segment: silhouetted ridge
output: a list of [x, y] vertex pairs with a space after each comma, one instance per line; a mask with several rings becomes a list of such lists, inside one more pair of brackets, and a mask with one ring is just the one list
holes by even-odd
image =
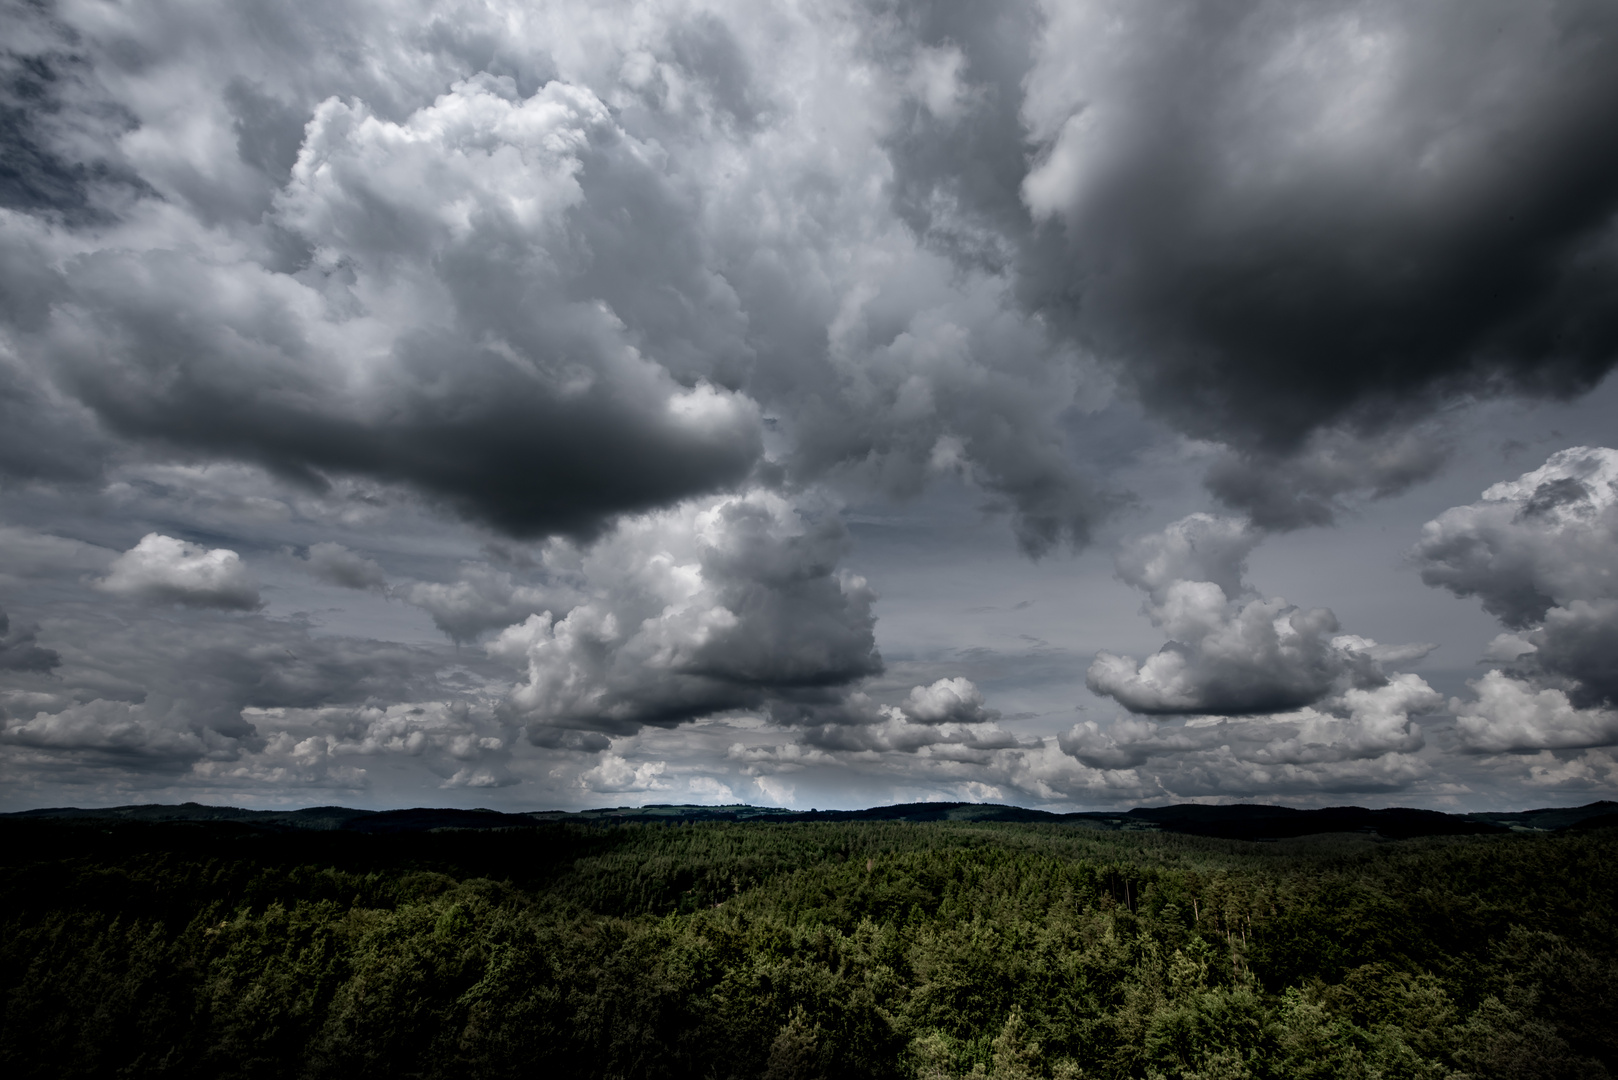
[[957, 802], [910, 803], [862, 809], [796, 811], [773, 807], [657, 804], [578, 811], [501, 812], [489, 809], [417, 808], [377, 811], [330, 806], [285, 810], [256, 810], [189, 803], [177, 805], [151, 804], [106, 808], [45, 808], [0, 815], [9, 818], [144, 822], [228, 822], [265, 831], [337, 831], [367, 833], [410, 833], [442, 830], [531, 828], [548, 822], [605, 825], [620, 823], [775, 822], [986, 822], [1062, 824], [1102, 830], [1151, 830], [1236, 840], [1274, 840], [1328, 833], [1369, 833], [1386, 839], [1599, 827], [1618, 823], [1618, 803], [1602, 801], [1579, 807], [1457, 814], [1417, 808], [1370, 809], [1352, 806], [1308, 809], [1256, 804], [1216, 805], [1191, 804], [1060, 814], [1014, 806]]

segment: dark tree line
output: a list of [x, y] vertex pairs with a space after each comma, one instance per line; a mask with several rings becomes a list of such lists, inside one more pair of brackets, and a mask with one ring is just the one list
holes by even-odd
[[507, 1077], [740, 1078], [947, 1077], [1336, 1078], [1601, 1078], [1618, 1071], [1618, 830], [1386, 841], [1344, 835], [1262, 844], [1048, 825], [863, 823], [570, 826], [386, 836], [270, 832], [229, 825], [12, 821], [0, 824], [0, 1066], [8, 1077]]

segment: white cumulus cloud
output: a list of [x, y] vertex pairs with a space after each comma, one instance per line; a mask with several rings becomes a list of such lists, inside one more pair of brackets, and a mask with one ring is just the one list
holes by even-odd
[[1086, 677], [1091, 690], [1111, 697], [1132, 712], [1149, 715], [1215, 714], [1236, 716], [1283, 712], [1308, 706], [1351, 689], [1371, 689], [1386, 683], [1380, 664], [1417, 659], [1432, 650], [1428, 645], [1386, 646], [1357, 635], [1341, 634], [1337, 617], [1327, 608], [1301, 609], [1280, 598], [1264, 598], [1243, 581], [1246, 559], [1263, 535], [1242, 520], [1195, 513], [1125, 547], [1117, 561], [1120, 578], [1147, 593], [1143, 612], [1172, 639], [1145, 661], [1102, 651], [1091, 665]]
[[136, 545], [113, 561], [106, 576], [99, 580], [98, 587], [108, 593], [158, 603], [182, 604], [189, 607], [252, 611], [261, 605], [258, 589], [235, 550], [207, 548], [158, 533], [148, 533]]

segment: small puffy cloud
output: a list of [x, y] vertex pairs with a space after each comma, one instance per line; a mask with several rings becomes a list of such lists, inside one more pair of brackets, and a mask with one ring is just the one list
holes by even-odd
[[1171, 524], [1159, 533], [1146, 535], [1121, 549], [1114, 560], [1120, 577], [1125, 583], [1149, 593], [1148, 615], [1156, 620], [1165, 617], [1166, 592], [1178, 583], [1188, 581], [1211, 582], [1231, 597], [1243, 592], [1247, 558], [1263, 538], [1263, 533], [1240, 519], [1196, 513]]
[[838, 754], [918, 754], [938, 759], [986, 761], [991, 752], [1020, 746], [1018, 738], [995, 724], [1001, 714], [985, 707], [982, 693], [968, 678], [942, 678], [929, 685], [913, 687], [902, 705], [878, 705], [862, 692], [851, 693], [837, 706], [810, 714], [803, 725], [800, 741], [774, 747], [732, 748], [731, 756], [755, 769], [765, 764], [775, 771], [828, 762]]
[[1537, 646], [1519, 634], [1503, 633], [1494, 637], [1484, 651], [1484, 659], [1495, 662], [1510, 662], [1535, 651]]
[[290, 730], [301, 722], [323, 739], [328, 753], [366, 756], [392, 754], [415, 756], [434, 752], [459, 761], [473, 761], [506, 750], [509, 737], [494, 720], [474, 710], [465, 702], [431, 701], [397, 703], [384, 707], [368, 706], [356, 709], [332, 708], [300, 712], [286, 709], [250, 710], [246, 713], [255, 723]]
[[687, 785], [692, 797], [702, 800], [718, 803], [732, 803], [736, 801], [735, 793], [730, 786], [710, 776], [696, 776], [688, 780]]
[[978, 781], [969, 781], [962, 786], [970, 801], [977, 802], [999, 801], [1006, 798], [999, 786]]
[[259, 593], [237, 553], [227, 549], [211, 549], [157, 533], [149, 533], [133, 548], [118, 557], [96, 586], [106, 592], [143, 601], [226, 610], [252, 610], [262, 606]]
[[1062, 751], [1091, 768], [1113, 770], [1129, 769], [1142, 765], [1155, 755], [1203, 748], [1198, 740], [1188, 735], [1170, 734], [1164, 731], [1161, 724], [1132, 717], [1122, 717], [1107, 723], [1090, 720], [1080, 722], [1058, 737], [1058, 745]]
[[758, 776], [752, 781], [766, 802], [781, 806], [790, 806], [794, 804], [796, 788], [794, 784], [788, 783], [772, 776]]
[[1443, 698], [1418, 676], [1406, 672], [1389, 678], [1385, 685], [1367, 689], [1349, 688], [1334, 703], [1341, 716], [1311, 708], [1272, 718], [1281, 723], [1296, 723], [1296, 733], [1267, 743], [1254, 754], [1255, 761], [1293, 764], [1370, 759], [1393, 753], [1410, 753], [1421, 749], [1425, 743], [1420, 727], [1410, 717], [1436, 712], [1443, 707]]
[[280, 768], [307, 784], [328, 784], [364, 770], [357, 763], [380, 758], [413, 759], [439, 778], [439, 789], [508, 787], [522, 781], [508, 769], [513, 734], [484, 705], [463, 700], [428, 700], [377, 706], [310, 708], [247, 708], [242, 714], [261, 735], [262, 742], [239, 756], [245, 768], [262, 770]]
[[967, 60], [959, 47], [947, 46], [922, 46], [916, 52], [906, 87], [937, 120], [950, 121], [959, 117], [967, 103], [961, 99], [966, 96], [967, 88], [960, 77]]
[[901, 710], [908, 718], [922, 724], [958, 723], [963, 724], [983, 723], [998, 718], [998, 713], [986, 709], [981, 691], [967, 678], [940, 678], [928, 687], [917, 686], [911, 690]]
[[455, 788], [490, 789], [509, 786], [521, 782], [519, 778], [501, 770], [486, 768], [463, 767], [439, 786], [446, 789]]
[[1340, 634], [1338, 621], [1329, 609], [1300, 609], [1279, 598], [1262, 598], [1242, 580], [1246, 558], [1262, 535], [1238, 520], [1195, 513], [1125, 547], [1116, 560], [1121, 579], [1147, 593], [1143, 612], [1172, 639], [1144, 662], [1104, 651], [1098, 654], [1085, 676], [1092, 691], [1112, 697], [1134, 713], [1153, 715], [1215, 714], [1232, 716], [1282, 712], [1312, 705], [1350, 688], [1369, 689], [1385, 684], [1381, 663], [1414, 660], [1432, 650], [1430, 645], [1384, 646], [1361, 636]]
[[636, 793], [667, 790], [672, 786], [663, 776], [667, 767], [665, 761], [645, 762], [633, 764], [617, 754], [610, 752], [602, 756], [600, 763], [580, 774], [579, 783], [585, 790], [601, 793]]
[[335, 542], [320, 542], [310, 546], [304, 562], [309, 573], [319, 580], [343, 588], [365, 591], [386, 592], [388, 585], [386, 574], [375, 561], [360, 555]]
[[1086, 682], [1094, 692], [1111, 697], [1135, 713], [1162, 715], [1201, 713], [1237, 715], [1283, 711], [1317, 701], [1354, 670], [1352, 655], [1331, 645], [1339, 625], [1327, 609], [1300, 610], [1275, 597], [1232, 604], [1212, 582], [1181, 582], [1168, 593], [1176, 618], [1166, 629], [1180, 636], [1143, 661], [1102, 651], [1087, 671]]

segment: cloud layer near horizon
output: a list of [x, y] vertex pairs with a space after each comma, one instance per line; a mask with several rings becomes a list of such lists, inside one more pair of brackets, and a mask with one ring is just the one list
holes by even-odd
[[[363, 0], [308, 6], [0, 2], [0, 529], [0, 768], [19, 790], [183, 788], [256, 798], [382, 784], [527, 789], [563, 803], [605, 792], [784, 798], [798, 772], [898, 788], [1050, 802], [1403, 789], [1436, 776], [1435, 755], [1544, 754], [1596, 784], [1615, 730], [1612, 451], [1576, 448], [1433, 519], [1413, 556], [1422, 578], [1499, 616], [1498, 668], [1451, 702], [1411, 670], [1433, 646], [1385, 646], [1249, 584], [1246, 562], [1267, 535], [1331, 522], [1441, 474], [1469, 402], [1573, 399], [1597, 386], [1618, 359], [1618, 153], [1605, 149], [1618, 114], [1617, 15], [1598, 1], [1260, 4], [1246, 6], [917, 2], [520, 4]], [[1167, 643], [1140, 662], [1113, 647], [1069, 660], [1071, 675], [1127, 715], [1020, 730], [960, 658], [884, 664], [879, 612], [843, 507], [968, 500], [1051, 573], [1152, 500], [1131, 478], [1172, 465], [1228, 513], [1197, 512], [1119, 548], [1117, 569]]]

